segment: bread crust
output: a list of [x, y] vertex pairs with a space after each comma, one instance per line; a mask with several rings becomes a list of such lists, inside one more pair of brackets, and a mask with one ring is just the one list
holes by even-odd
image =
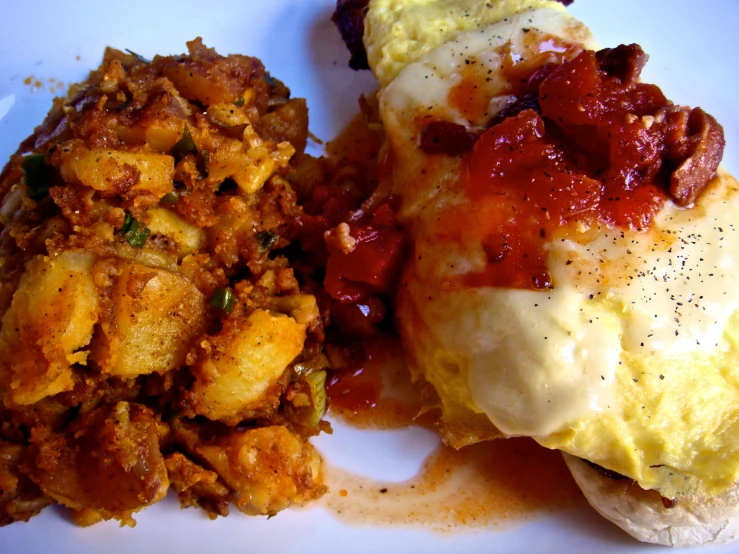
[[666, 509], [658, 492], [643, 490], [630, 479], [612, 479], [578, 458], [563, 453], [563, 457], [575, 480], [590, 504], [603, 516], [640, 541], [676, 547], [685, 547], [732, 542], [739, 537], [739, 485], [715, 497], [679, 497], [675, 506]]

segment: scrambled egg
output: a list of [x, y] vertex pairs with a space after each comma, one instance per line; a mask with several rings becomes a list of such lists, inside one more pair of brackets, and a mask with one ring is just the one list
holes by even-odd
[[444, 439], [457, 446], [497, 436], [529, 435], [545, 446], [562, 450], [634, 479], [645, 489], [655, 489], [668, 498], [687, 492], [713, 494], [733, 485], [739, 476], [739, 259], [739, 234], [734, 222], [739, 214], [739, 186], [730, 176], [721, 173], [693, 210], [678, 209], [669, 201], [648, 233], [591, 230], [579, 241], [549, 242], [548, 266], [555, 289], [539, 291], [449, 286], [454, 277], [481, 269], [486, 262], [479, 235], [474, 237], [474, 206], [470, 206], [470, 241], [444, 239], [445, 208], [472, 203], [459, 185], [463, 165], [457, 157], [425, 155], [417, 146], [424, 114], [481, 127], [485, 120], [471, 120], [449, 103], [450, 92], [470, 66], [489, 75], [476, 93], [491, 99], [486, 119], [506, 104], [506, 84], [500, 70], [505, 50], [524, 60], [553, 44], [532, 44], [530, 29], [591, 49], [598, 47], [588, 29], [551, 2], [499, 2], [486, 15], [484, 3], [446, 0], [372, 0], [365, 34], [371, 63], [381, 82], [380, 105], [390, 147], [394, 193], [402, 199], [398, 217], [412, 235], [414, 256], [405, 269], [396, 312], [412, 370], [434, 384], [442, 400]]
[[390, 83], [405, 65], [416, 61], [435, 48], [444, 44], [462, 32], [478, 30], [512, 15], [531, 8], [544, 7], [564, 11], [562, 4], [549, 0], [492, 0], [487, 2], [479, 0], [371, 0], [365, 23], [364, 42], [370, 66], [383, 87]]

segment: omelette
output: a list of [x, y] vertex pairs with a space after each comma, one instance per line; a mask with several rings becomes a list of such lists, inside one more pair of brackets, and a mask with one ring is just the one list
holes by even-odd
[[722, 126], [700, 108], [690, 109], [670, 103], [656, 86], [640, 82], [639, 75], [648, 58], [636, 44], [601, 50], [588, 28], [555, 1], [371, 0], [365, 19], [364, 43], [370, 68], [378, 78], [380, 113], [387, 136], [384, 153], [390, 191], [398, 200], [397, 217], [411, 238], [412, 252], [399, 285], [396, 316], [412, 373], [435, 386], [442, 406], [441, 433], [446, 442], [456, 447], [498, 437], [529, 436], [544, 446], [581, 459], [670, 500], [687, 495], [711, 498], [733, 488], [739, 476], [739, 315], [739, 237], [735, 222], [739, 213], [739, 185], [719, 165], [724, 146]]

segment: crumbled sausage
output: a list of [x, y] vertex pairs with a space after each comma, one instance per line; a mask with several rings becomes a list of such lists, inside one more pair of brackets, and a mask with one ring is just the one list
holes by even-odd
[[671, 176], [669, 190], [676, 204], [688, 207], [694, 203], [714, 176], [723, 155], [725, 141], [723, 129], [716, 119], [699, 108], [673, 108], [668, 113], [666, 121], [667, 129], [665, 136], [668, 158], [676, 167]]
[[609, 75], [618, 78], [624, 86], [631, 86], [637, 82], [642, 70], [646, 64], [648, 57], [639, 45], [633, 44], [629, 45], [620, 45], [615, 48], [609, 48], [603, 49], [597, 52], [596, 57], [601, 70], [606, 72]]
[[425, 152], [431, 154], [445, 154], [453, 156], [461, 154], [470, 150], [478, 137], [469, 131], [462, 125], [446, 121], [434, 121], [427, 126], [421, 136], [421, 149]]

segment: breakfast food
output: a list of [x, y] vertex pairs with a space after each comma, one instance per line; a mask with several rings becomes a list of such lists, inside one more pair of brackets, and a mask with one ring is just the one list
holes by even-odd
[[[739, 185], [718, 167], [724, 148], [723, 129], [709, 113], [669, 103], [658, 87], [639, 81], [647, 56], [637, 44], [600, 50], [589, 30], [557, 1], [369, 0], [363, 38], [369, 64], [380, 83], [380, 113], [387, 136], [386, 159], [389, 191], [398, 200], [397, 216], [411, 240], [411, 253], [398, 292], [396, 315], [412, 372], [435, 386], [443, 412], [440, 428], [444, 441], [457, 447], [496, 437], [531, 436], [541, 444], [592, 464], [567, 458], [581, 488], [599, 511], [642, 540], [677, 545], [725, 542], [736, 537], [735, 484], [739, 475], [736, 343], [739, 296], [732, 284], [739, 276], [739, 249], [733, 221], [739, 207]], [[623, 477], [620, 487], [604, 485]]]
[[145, 60], [136, 54], [107, 49], [102, 65], [64, 99], [57, 99], [48, 117], [20, 147], [0, 174], [0, 313], [0, 525], [28, 519], [54, 500], [72, 510], [75, 522], [86, 525], [112, 517], [132, 526], [132, 513], [162, 499], [171, 485], [183, 506], [201, 506], [211, 517], [226, 515], [231, 502], [243, 513], [269, 515], [322, 495], [321, 458], [307, 439], [324, 429], [326, 358], [322, 353], [323, 321], [316, 301], [281, 250], [297, 237], [301, 209], [288, 178], [301, 179], [307, 135], [307, 105], [267, 73], [259, 60], [241, 55], [221, 56], [198, 40], [188, 43], [189, 54]]

